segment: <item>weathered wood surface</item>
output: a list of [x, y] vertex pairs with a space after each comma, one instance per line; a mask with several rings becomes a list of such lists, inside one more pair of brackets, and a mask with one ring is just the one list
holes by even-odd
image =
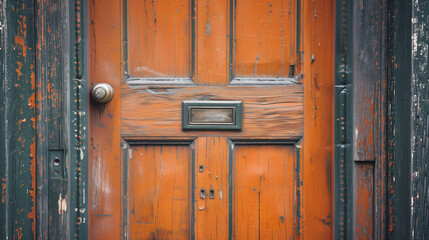
[[353, 117], [354, 132], [354, 161], [375, 161], [374, 144], [375, 139], [381, 137], [377, 134], [375, 126], [377, 115], [377, 111], [378, 93], [383, 74], [382, 57], [383, 49], [383, 45], [381, 41], [383, 9], [379, 6], [378, 1], [368, 1], [364, 4], [358, 1], [354, 1], [354, 6], [353, 49], [354, 55], [353, 64], [353, 93], [354, 97], [353, 112], [355, 113]]
[[[330, 238], [333, 232], [333, 134], [334, 54], [334, 2], [291, 1], [278, 8], [279, 2], [272, 2], [273, 10], [269, 4], [261, 8], [261, 3], [254, 1], [246, 11], [258, 12], [262, 31], [261, 41], [246, 43], [246, 34], [257, 34], [258, 29], [237, 29], [243, 22], [235, 17], [244, 15], [243, 2], [227, 1], [194, 1], [194, 7], [187, 1], [179, 1], [174, 4], [176, 12], [172, 18], [166, 18], [158, 10], [163, 9], [169, 12], [173, 8], [156, 1], [139, 2], [140, 8], [136, 9], [137, 2], [97, 1], [91, 2], [91, 82], [108, 82], [115, 88], [116, 96], [112, 102], [104, 106], [94, 104], [91, 108], [91, 131], [90, 228], [92, 237], [102, 238], [141, 234], [141, 227], [137, 222], [131, 230], [126, 226], [133, 213], [127, 200], [131, 194], [141, 200], [141, 196], [129, 192], [126, 178], [134, 171], [133, 158], [125, 157], [119, 148], [119, 138], [124, 138], [136, 149], [150, 148], [168, 150], [167, 145], [176, 146], [191, 143], [194, 159], [194, 185], [190, 190], [194, 198], [189, 232], [197, 238], [226, 238], [235, 231], [243, 233], [242, 229], [255, 227], [249, 223], [261, 221], [254, 216], [242, 219], [250, 224], [233, 230], [234, 212], [232, 208], [233, 184], [230, 168], [237, 150], [227, 137], [250, 145], [240, 145], [241, 153], [248, 152], [246, 158], [253, 161], [268, 155], [266, 164], [290, 166], [285, 173], [278, 167], [274, 171], [286, 180], [278, 194], [288, 198], [280, 204], [278, 213], [269, 207], [273, 204], [261, 202], [267, 212], [277, 217], [270, 219], [271, 229], [261, 224], [257, 234], [276, 237], [291, 236], [298, 238]], [[243, 131], [198, 131], [181, 132], [181, 101], [194, 99], [244, 100], [244, 120]], [[171, 227], [158, 225], [145, 230], [151, 236], [171, 233]], [[180, 57], [174, 43], [187, 42], [190, 35], [191, 48], [184, 47]], [[258, 71], [245, 70], [237, 72], [236, 59], [240, 59], [242, 66], [257, 66]], [[293, 61], [297, 66], [293, 75], [298, 79], [286, 79], [290, 72], [288, 67]], [[175, 32], [168, 39], [154, 38], [154, 34], [165, 34], [166, 30]], [[250, 44], [262, 49], [259, 55], [245, 50]], [[284, 139], [296, 141], [304, 135], [304, 139], [297, 142], [293, 151]], [[206, 188], [206, 199], [198, 198], [202, 187]], [[294, 21], [297, 29], [285, 29], [286, 25]], [[146, 156], [138, 161], [160, 160], [151, 156]], [[207, 167], [200, 173], [199, 162], [206, 163]], [[287, 157], [282, 157], [282, 148], [288, 149]], [[215, 199], [210, 199], [210, 188], [214, 189]], [[144, 215], [150, 207], [137, 210]], [[155, 46], [138, 46], [138, 41]], [[283, 27], [274, 24], [280, 17]], [[162, 154], [176, 156], [174, 150]], [[191, 7], [188, 14], [181, 5]], [[162, 211], [168, 206], [160, 204], [158, 209]], [[164, 186], [160, 178], [156, 186]], [[139, 55], [146, 61], [138, 62]], [[185, 32], [190, 23], [191, 32]], [[183, 65], [189, 61], [189, 70]], [[145, 39], [132, 39], [137, 35]], [[158, 169], [166, 174], [168, 169]], [[153, 218], [162, 221], [160, 215]], [[257, 154], [256, 148], [264, 149]], [[156, 51], [162, 60], [156, 58]], [[121, 119], [116, 118], [120, 111]]]
[[226, 85], [229, 81], [229, 66], [230, 62], [229, 55], [230, 47], [229, 34], [230, 15], [228, 14], [231, 6], [228, 1], [214, 1], [196, 0], [194, 8], [195, 8], [194, 18], [195, 24], [195, 43], [193, 55], [196, 55], [193, 64], [195, 83], [202, 85]]
[[236, 144], [234, 154], [233, 177], [234, 181], [233, 188], [233, 233], [234, 239], [292, 239], [297, 237], [296, 220], [296, 180], [295, 172], [296, 166], [295, 150], [293, 145], [242, 145]]
[[133, 0], [128, 2], [127, 22], [128, 42], [128, 59], [129, 69], [128, 74], [134, 77], [152, 77], [165, 78], [172, 77], [176, 78], [181, 77], [189, 78], [191, 73], [190, 62], [192, 57], [191, 52], [192, 48], [191, 15], [192, 8], [190, 6], [191, 0], [177, 1], [143, 1]]
[[189, 239], [190, 230], [191, 202], [190, 193], [191, 189], [190, 185], [191, 181], [191, 158], [189, 145], [164, 145], [158, 146], [132, 145], [128, 153], [130, 159], [129, 172], [129, 207], [128, 211], [129, 221], [129, 239]]
[[[68, 175], [70, 176], [69, 167], [66, 159], [73, 159], [65, 157], [69, 146], [69, 128], [64, 125], [69, 117], [67, 113], [67, 95], [69, 78], [68, 73], [65, 69], [69, 56], [69, 41], [65, 26], [69, 8], [66, 2], [46, 0], [37, 2], [36, 9], [37, 14], [36, 19], [37, 40], [36, 59], [36, 71], [37, 93], [36, 97], [37, 131], [37, 189], [37, 213], [37, 238], [59, 239], [70, 235], [70, 215], [70, 200]], [[63, 152], [62, 157], [58, 165], [63, 166], [63, 177], [54, 176], [53, 161], [50, 157], [51, 151]]]
[[[194, 190], [194, 219], [193, 219], [195, 239], [228, 239], [230, 232], [230, 197], [230, 161], [229, 142], [227, 138], [223, 137], [199, 137], [192, 146], [194, 160], [195, 164], [194, 173], [195, 177]], [[204, 199], [200, 197], [201, 189], [206, 190], [206, 195]], [[210, 198], [210, 190], [214, 190], [214, 198]], [[200, 165], [203, 165], [203, 172], [200, 171]]]
[[[298, 51], [297, 46], [297, 5], [297, 1], [284, 1], [280, 0], [268, 1], [253, 1], [235, 0], [234, 33], [235, 45], [234, 52], [234, 75], [238, 78], [251, 78], [260, 77], [283, 78], [295, 75], [293, 72], [300, 73], [300, 69], [294, 69], [297, 62]], [[290, 72], [291, 64], [294, 71]]]
[[329, 238], [333, 237], [334, 191], [334, 86], [334, 41], [335, 11], [335, 1], [301, 1], [302, 13], [301, 25], [302, 41], [302, 68], [304, 91], [304, 128], [303, 145], [297, 146], [302, 148], [301, 165], [296, 168], [299, 179], [297, 186], [301, 187], [302, 201], [298, 209], [297, 230], [300, 237], [311, 239]]
[[[372, 189], [365, 190], [361, 189], [362, 193], [357, 193], [355, 201], [357, 203], [365, 201], [357, 198], [365, 196], [365, 192], [372, 190], [374, 199], [373, 214], [374, 218], [373, 225], [373, 238], [381, 238], [386, 235], [387, 225], [387, 164], [386, 119], [387, 111], [386, 106], [387, 100], [386, 96], [387, 80], [386, 46], [387, 38], [387, 1], [372, 1], [361, 2], [355, 1], [353, 9], [354, 14], [353, 25], [353, 132], [353, 161], [366, 161], [371, 162], [374, 166], [373, 182]], [[358, 231], [359, 222], [354, 220], [353, 226], [356, 231], [357, 236], [364, 233]], [[370, 179], [362, 180], [354, 179], [355, 183], [349, 187], [354, 187], [360, 181], [370, 181]], [[359, 163], [355, 163], [355, 167], [359, 168]], [[370, 177], [370, 175], [361, 175], [363, 176]], [[355, 215], [352, 219], [357, 219]], [[369, 231], [364, 228], [365, 232]]]
[[412, 167], [411, 171], [412, 175], [411, 186], [412, 194], [411, 198], [412, 230], [412, 236], [416, 239], [425, 239], [429, 238], [429, 155], [429, 65], [428, 61], [429, 47], [429, 41], [428, 37], [429, 31], [429, 25], [428, 21], [429, 11], [429, 2], [412, 0], [412, 5], [412, 69], [412, 106], [411, 139], [411, 147]]
[[[121, 133], [123, 137], [133, 136], [173, 137], [209, 135], [216, 136], [263, 137], [302, 137], [303, 108], [302, 85], [278, 86], [261, 87], [257, 86], [227, 86], [223, 87], [181, 86], [157, 86], [131, 85], [123, 84], [121, 90]], [[182, 104], [183, 100], [238, 100], [243, 101], [243, 126], [242, 131], [182, 131]]]
[[0, 61], [1, 65], [0, 72], [0, 116], [2, 123], [0, 129], [0, 182], [1, 190], [0, 213], [0, 239], [36, 239], [36, 112], [36, 98], [35, 94], [36, 88], [35, 73], [36, 47], [36, 37], [34, 33], [35, 25], [35, 2], [31, 0], [22, 0], [20, 1], [0, 1], [0, 8], [1, 27], [0, 34]]
[[356, 218], [354, 227], [355, 235], [355, 239], [373, 239], [374, 233], [374, 165], [371, 163], [357, 163], [355, 168], [356, 184], [356, 188], [354, 189], [356, 196], [356, 201], [354, 206], [356, 214], [355, 218]]
[[[121, 207], [123, 203], [121, 192], [123, 185], [121, 174], [121, 139], [119, 126], [120, 120], [120, 95], [118, 90], [111, 102], [105, 105], [90, 104], [90, 121], [89, 130], [91, 134], [90, 143], [89, 178], [88, 182], [89, 192], [89, 238], [94, 239], [116, 239], [124, 235], [121, 219]], [[90, 46], [90, 81], [92, 85], [100, 82], [107, 82], [115, 89], [119, 89], [123, 73], [121, 41], [121, 26], [122, 22], [121, 13], [123, 1], [109, 0], [96, 0], [90, 2], [90, 16], [91, 21], [90, 32], [91, 39]]]
[[388, 161], [387, 165], [388, 177], [388, 201], [387, 205], [388, 217], [388, 226], [387, 239], [411, 239], [411, 193], [410, 189], [411, 183], [411, 101], [411, 37], [411, 0], [395, 0], [389, 2], [388, 43], [388, 83], [387, 128], [388, 136], [387, 140], [388, 148]]

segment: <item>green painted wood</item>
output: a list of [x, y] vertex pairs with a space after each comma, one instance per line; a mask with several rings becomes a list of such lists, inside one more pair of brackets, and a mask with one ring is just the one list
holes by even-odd
[[1, 147], [0, 158], [0, 175], [2, 192], [0, 206], [0, 222], [1, 228], [0, 239], [33, 239], [35, 235], [35, 218], [36, 214], [35, 201], [36, 192], [35, 179], [36, 160], [35, 155], [35, 76], [35, 43], [34, 0], [20, 0], [18, 1], [1, 1], [1, 18], [2, 18], [0, 59], [2, 66], [0, 73], [1, 82], [0, 91], [1, 98], [0, 105], [0, 116], [2, 120], [0, 142]]
[[336, 2], [336, 25], [335, 48], [335, 130], [335, 194], [334, 233], [335, 239], [350, 239], [353, 235], [352, 223], [353, 217], [353, 206], [352, 201], [353, 187], [352, 183], [353, 159], [352, 154], [353, 118], [352, 112], [353, 106], [353, 76], [352, 72], [353, 64], [353, 35], [351, 34], [353, 27], [353, 1], [340, 0]]
[[70, 43], [69, 60], [70, 72], [68, 84], [69, 91], [67, 100], [69, 107], [67, 113], [68, 123], [69, 149], [68, 156], [70, 160], [69, 164], [70, 194], [70, 209], [74, 209], [70, 213], [70, 238], [88, 239], [88, 195], [88, 139], [89, 135], [88, 118], [89, 97], [88, 74], [88, 25], [89, 21], [88, 14], [88, 2], [85, 0], [69, 0], [69, 34]]
[[388, 35], [388, 67], [388, 111], [387, 121], [388, 137], [387, 141], [388, 145], [388, 201], [387, 207], [388, 217], [388, 228], [387, 237], [390, 239], [411, 239], [411, 224], [410, 219], [411, 209], [410, 183], [411, 163], [410, 159], [411, 97], [411, 13], [411, 0], [394, 0], [389, 2]]
[[[65, 55], [68, 56], [68, 18], [68, 1], [38, 0], [36, 4], [36, 25], [35, 32], [37, 36], [36, 63], [36, 87], [38, 92], [36, 101], [37, 129], [37, 184], [38, 188], [37, 209], [37, 236], [41, 239], [60, 239], [69, 235], [69, 226], [70, 222], [69, 215], [71, 209], [68, 188], [68, 168], [66, 162], [66, 154], [69, 150], [68, 141], [69, 137], [66, 124], [67, 90], [68, 79]], [[54, 165], [53, 155], [58, 155], [59, 159], [58, 166]], [[55, 171], [62, 173], [55, 176]]]
[[412, 27], [411, 31], [412, 41], [412, 60], [411, 64], [412, 84], [411, 90], [412, 94], [412, 101], [411, 142], [411, 155], [412, 159], [411, 172], [411, 188], [412, 192], [411, 207], [412, 235], [414, 239], [429, 239], [429, 148], [429, 66], [428, 62], [429, 50], [429, 23], [428, 19], [429, 13], [429, 2], [412, 0]]

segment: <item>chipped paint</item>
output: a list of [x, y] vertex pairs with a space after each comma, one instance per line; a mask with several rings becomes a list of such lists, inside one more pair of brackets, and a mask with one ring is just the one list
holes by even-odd
[[67, 202], [65, 198], [62, 198], [62, 194], [60, 193], [58, 201], [58, 214], [61, 215], [65, 213], [66, 213], [67, 209]]
[[429, 198], [428, 192], [429, 178], [428, 174], [429, 168], [428, 162], [429, 156], [429, 80], [429, 65], [428, 61], [429, 55], [429, 41], [428, 37], [429, 31], [429, 24], [428, 20], [429, 12], [429, 1], [412, 0], [412, 55], [411, 70], [412, 82], [411, 95], [412, 99], [411, 106], [412, 110], [411, 125], [411, 171], [413, 174], [411, 180], [411, 187], [412, 191], [411, 200], [411, 218], [412, 234], [415, 239], [425, 239], [429, 234], [429, 213], [427, 205]]

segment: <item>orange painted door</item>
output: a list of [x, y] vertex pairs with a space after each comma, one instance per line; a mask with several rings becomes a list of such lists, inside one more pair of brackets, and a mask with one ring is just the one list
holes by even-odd
[[[90, 119], [91, 145], [89, 188], [89, 216], [90, 236], [94, 239], [287, 239], [330, 239], [333, 231], [333, 166], [334, 20], [334, 1], [254, 0], [123, 0], [89, 0], [90, 18], [90, 80], [92, 84], [103, 82], [110, 83], [116, 92], [112, 102], [104, 105], [91, 103]], [[182, 130], [182, 101], [198, 101], [243, 101], [242, 130]]]

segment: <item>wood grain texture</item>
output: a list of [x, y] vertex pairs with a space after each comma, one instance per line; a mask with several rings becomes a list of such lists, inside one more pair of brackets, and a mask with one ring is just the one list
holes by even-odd
[[229, 1], [217, 1], [195, 0], [196, 6], [195, 5], [196, 13], [195, 20], [196, 24], [195, 29], [196, 33], [195, 34], [196, 39], [195, 44], [195, 77], [194, 81], [201, 85], [226, 85], [229, 81], [228, 73], [229, 65], [228, 57], [229, 49], [229, 33]]
[[151, 1], [129, 0], [127, 6], [128, 6], [127, 17], [128, 26], [126, 26], [128, 34], [128, 59], [129, 67], [128, 74], [134, 77], [166, 78], [185, 77], [190, 77], [191, 62], [191, 40], [192, 36], [191, 23], [191, 0], [179, 0], [171, 1], [159, 0]]
[[0, 15], [2, 26], [0, 33], [0, 62], [1, 66], [0, 73], [0, 116], [2, 123], [0, 130], [0, 182], [1, 186], [0, 217], [0, 239], [37, 239], [36, 224], [36, 181], [37, 177], [36, 170], [37, 161], [36, 156], [36, 103], [36, 80], [35, 76], [36, 50], [35, 21], [36, 17], [35, 0], [22, 0], [20, 1], [1, 1], [0, 6]]
[[35, 76], [37, 89], [36, 101], [37, 137], [36, 143], [37, 161], [37, 203], [37, 219], [36, 223], [38, 239], [59, 239], [70, 235], [70, 222], [71, 217], [70, 212], [65, 205], [71, 205], [68, 175], [69, 170], [64, 153], [59, 164], [65, 173], [61, 178], [53, 175], [52, 166], [53, 159], [50, 159], [51, 150], [63, 150], [72, 149], [69, 144], [69, 127], [64, 123], [68, 122], [67, 101], [67, 92], [69, 80], [65, 55], [69, 54], [68, 44], [69, 40], [64, 25], [68, 24], [68, 4], [60, 1], [40, 0], [35, 3], [37, 38], [36, 59], [36, 72]]
[[382, 1], [373, 1], [368, 1], [363, 4], [357, 1], [354, 2], [354, 22], [353, 31], [354, 54], [353, 95], [355, 96], [353, 105], [354, 119], [354, 160], [361, 161], [375, 161], [375, 139], [381, 138], [380, 131], [374, 126], [378, 125], [380, 110], [380, 95], [381, 89], [385, 88], [386, 76], [383, 64], [385, 47], [382, 43], [384, 18], [383, 12], [384, 10]]
[[186, 145], [167, 145], [155, 146], [133, 145], [130, 152], [131, 158], [129, 168], [129, 213], [130, 218], [129, 223], [130, 231], [129, 235], [130, 239], [189, 239], [190, 229], [190, 205], [191, 207], [190, 194], [191, 167], [190, 148]]
[[[90, 233], [89, 237], [95, 239], [104, 239], [119, 238], [121, 233], [120, 223], [121, 207], [122, 202], [121, 197], [121, 154], [120, 147], [121, 147], [119, 126], [120, 122], [120, 94], [115, 94], [115, 96], [109, 104], [103, 105], [92, 103], [90, 107], [90, 133], [91, 131], [89, 170], [89, 229]], [[123, 74], [121, 67], [121, 15], [122, 1], [114, 1], [96, 0], [90, 2], [90, 11], [91, 24], [90, 29], [92, 37], [90, 43], [91, 50], [90, 55], [90, 81], [92, 85], [101, 82], [107, 82], [118, 92], [120, 88], [120, 84]]]
[[294, 176], [295, 164], [294, 145], [235, 145], [233, 173], [233, 239], [293, 239], [295, 235], [295, 205], [294, 200], [296, 199], [295, 190], [296, 182]]
[[411, 74], [412, 78], [411, 85], [412, 98], [411, 121], [411, 183], [411, 226], [412, 236], [416, 239], [427, 239], [429, 236], [429, 188], [429, 166], [428, 162], [429, 156], [429, 84], [429, 65], [428, 61], [429, 47], [429, 38], [428, 40], [429, 26], [427, 16], [429, 16], [429, 2], [412, 0], [412, 23], [411, 36], [412, 46], [411, 51], [413, 59], [412, 58]]
[[[192, 146], [195, 158], [195, 188], [194, 223], [195, 239], [228, 239], [229, 233], [229, 174], [229, 143], [226, 137], [199, 137]], [[204, 199], [200, 197], [201, 189], [205, 189], [206, 195]], [[209, 197], [209, 190], [214, 190], [214, 199]], [[203, 173], [198, 169], [201, 164], [203, 167]]]
[[411, 75], [411, 45], [411, 30], [410, 26], [411, 18], [411, 0], [395, 0], [388, 3], [389, 15], [387, 38], [388, 55], [387, 66], [388, 72], [387, 101], [387, 151], [388, 161], [387, 165], [388, 179], [388, 187], [387, 191], [388, 195], [388, 231], [387, 239], [411, 239], [411, 193], [410, 189], [411, 183], [411, 163], [410, 159], [411, 153], [410, 147], [411, 131]]
[[[224, 136], [269, 137], [296, 137], [302, 135], [302, 116], [303, 112], [302, 85], [260, 87], [256, 86], [201, 87], [195, 86], [134, 86], [123, 84], [121, 91], [121, 131], [123, 136], [155, 136], [159, 137], [166, 136], [174, 137], [185, 136], [213, 135]], [[242, 100], [244, 109], [243, 127], [242, 131], [182, 131], [181, 127], [182, 115], [181, 105], [183, 100]]]
[[[297, 46], [296, 42], [297, 38], [297, 1], [269, 0], [271, 1], [251, 1], [237, 0], [235, 6], [235, 24], [234, 31], [235, 35], [234, 54], [235, 70], [234, 75], [239, 78], [248, 77], [265, 77], [282, 78], [289, 77], [289, 71], [290, 65], [296, 65]], [[296, 73], [300, 72], [295, 69]]]
[[355, 239], [374, 239], [374, 173], [374, 165], [371, 163], [357, 163], [355, 169], [356, 173], [356, 185], [355, 192], [356, 196], [355, 209], [356, 213], [355, 220]]
[[374, 220], [373, 224], [374, 238], [378, 239], [385, 236], [387, 228], [387, 213], [386, 209], [387, 191], [387, 167], [386, 118], [387, 114], [386, 93], [387, 82], [386, 71], [386, 49], [387, 1], [375, 1], [371, 0], [364, 3], [354, 2], [353, 41], [354, 60], [353, 73], [353, 161], [367, 161], [374, 162]]
[[334, 60], [334, 28], [335, 24], [334, 17], [335, 4], [333, 0], [323, 1], [302, 0], [301, 4], [302, 10], [302, 20], [301, 25], [303, 54], [302, 65], [304, 77], [303, 81], [304, 89], [304, 133], [302, 149], [302, 159], [300, 173], [302, 177], [302, 227], [298, 232], [303, 238], [310, 239], [333, 238], [333, 225], [334, 167]]

